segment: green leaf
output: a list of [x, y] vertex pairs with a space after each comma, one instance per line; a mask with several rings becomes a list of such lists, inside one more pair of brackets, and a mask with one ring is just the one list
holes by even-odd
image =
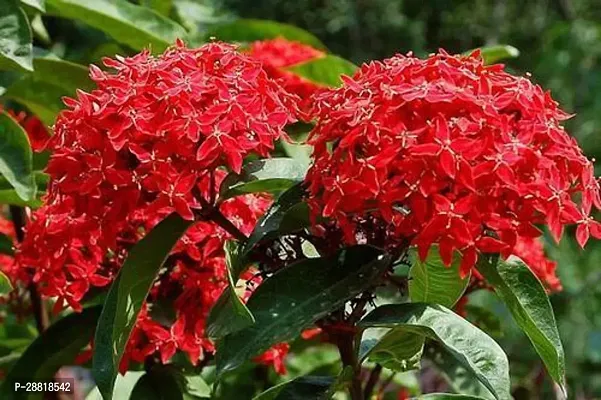
[[[1, 271], [0, 272], [0, 294], [6, 294], [12, 291], [13, 289], [11, 282], [7, 276]], [[12, 243], [11, 241], [11, 245], [12, 247]]]
[[3, 254], [13, 256], [14, 254], [14, 247], [13, 249], [14, 244], [12, 239], [6, 235], [1, 233], [0, 234], [0, 254]]
[[227, 176], [222, 183], [220, 189], [220, 201], [237, 196], [252, 193], [278, 193], [288, 189], [304, 179], [307, 168], [295, 160], [290, 158], [272, 158], [268, 159], [254, 161], [247, 164], [241, 170], [240, 174], [232, 173]]
[[242, 254], [246, 256], [260, 241], [273, 238], [302, 229], [310, 224], [307, 205], [302, 202], [306, 192], [300, 182], [286, 191], [276, 200], [261, 218], [254, 229], [246, 243]]
[[46, 125], [52, 125], [58, 114], [64, 107], [61, 99], [65, 94], [63, 89], [57, 86], [43, 82], [37, 81], [30, 76], [26, 76], [12, 84], [4, 93], [4, 97], [11, 99], [25, 106], [34, 114]]
[[420, 363], [424, 345], [424, 337], [412, 331], [401, 328], [397, 328], [391, 330], [380, 339], [365, 355], [370, 361], [381, 365], [386, 368], [399, 372], [403, 372], [416, 369], [420, 369]]
[[228, 42], [250, 42], [260, 40], [271, 39], [281, 37], [306, 44], [318, 49], [326, 49], [325, 45], [316, 37], [312, 34], [302, 29], [295, 26], [273, 21], [250, 19], [239, 19], [235, 21], [215, 26], [206, 34], [206, 38], [215, 37], [216, 39]]
[[21, 126], [11, 117], [3, 111], [0, 115], [0, 172], [13, 187], [20, 198], [26, 201], [32, 200], [35, 196], [36, 186], [32, 170], [32, 153], [27, 135]]
[[158, 366], [153, 368], [139, 379], [136, 383], [131, 393], [130, 400], [183, 400], [182, 388], [179, 380], [181, 375], [176, 372], [172, 366]]
[[263, 392], [252, 400], [320, 400], [325, 399], [335, 381], [334, 377], [324, 376], [303, 376], [277, 385]]
[[85, 309], [80, 313], [74, 313], [67, 316], [54, 323], [29, 346], [8, 374], [0, 389], [0, 397], [4, 400], [42, 398], [42, 394], [34, 397], [27, 393], [14, 391], [14, 382], [49, 382], [61, 367], [71, 364], [82, 348], [88, 344], [92, 337], [102, 307], [97, 306]]
[[47, 0], [47, 14], [80, 21], [104, 32], [113, 38], [118, 42], [129, 46], [138, 51], [151, 45], [153, 52], [161, 52], [179, 38], [185, 37], [186, 31], [180, 25], [150, 9], [133, 4], [123, 0]]
[[211, 398], [211, 389], [210, 387], [201, 376], [197, 375], [184, 375], [185, 383], [185, 393], [196, 398]]
[[506, 355], [497, 343], [483, 332], [445, 307], [438, 305], [430, 305], [422, 303], [405, 303], [403, 304], [391, 304], [378, 307], [361, 320], [358, 325], [364, 328], [376, 327], [403, 328], [438, 341], [466, 368], [473, 372], [484, 385], [494, 394], [497, 399], [510, 399], [509, 365]]
[[0, 204], [13, 205], [24, 207], [30, 207], [33, 209], [37, 209], [44, 203], [40, 200], [44, 193], [38, 191], [35, 199], [30, 200], [26, 201], [21, 198], [14, 189], [8, 189], [4, 190], [0, 190]]
[[32, 34], [26, 14], [20, 7], [18, 0], [3, 0], [0, 3], [0, 69], [19, 69], [29, 71], [33, 71], [32, 58], [33, 51], [32, 42]]
[[550, 301], [542, 284], [527, 266], [521, 262], [510, 263], [502, 262], [496, 263], [497, 257], [490, 257], [478, 263], [478, 269], [488, 283], [494, 287], [496, 293], [506, 305], [518, 325], [527, 335], [543, 361], [550, 375], [562, 388], [565, 394], [565, 365], [564, 352], [557, 328], [555, 319]]
[[459, 267], [462, 260], [456, 251], [453, 256], [453, 261], [449, 267], [445, 266], [440, 256], [437, 246], [432, 246], [425, 261], [423, 263], [412, 248], [411, 255], [413, 260], [413, 264], [410, 270], [409, 291], [410, 298], [414, 302], [421, 302], [441, 305], [450, 308], [459, 300], [465, 291], [470, 281], [470, 274], [463, 279], [460, 278]]
[[483, 58], [485, 64], [489, 65], [497, 62], [504, 59], [513, 58], [517, 58], [520, 53], [518, 49], [512, 46], [508, 45], [496, 45], [494, 46], [487, 46], [480, 48], [481, 54]]
[[486, 387], [481, 383], [473, 372], [463, 366], [456, 358], [437, 343], [429, 343], [426, 347], [424, 354], [436, 367], [443, 376], [453, 391], [457, 393], [476, 396], [485, 399], [494, 399], [494, 397]]
[[93, 363], [93, 374], [100, 391], [105, 400], [111, 399], [116, 375], [128, 340], [141, 308], [156, 277], [172, 249], [191, 223], [182, 219], [179, 215], [174, 213], [170, 215], [145, 236], [139, 243], [134, 246], [121, 269], [117, 278], [110, 287], [98, 325], [95, 336], [95, 347]]
[[346, 302], [372, 286], [374, 282], [390, 266], [390, 256], [370, 246], [355, 246], [340, 251], [333, 256], [303, 260], [278, 271], [271, 277], [262, 282], [247, 302], [247, 307], [255, 317], [256, 321], [254, 325], [225, 337], [217, 345], [218, 349], [216, 362], [218, 373], [222, 373], [234, 369], [245, 361], [268, 349], [271, 345], [297, 337], [303, 330], [321, 318], [340, 307]]
[[89, 77], [88, 69], [81, 65], [61, 60], [52, 55], [42, 57], [36, 57], [33, 63], [35, 71], [18, 80], [8, 87], [4, 96], [24, 105], [47, 125], [52, 125], [57, 115], [65, 106], [62, 100], [64, 96], [74, 97], [77, 89], [91, 91], [95, 86]]
[[353, 76], [358, 69], [356, 65], [340, 57], [329, 54], [322, 57], [305, 63], [297, 64], [286, 69], [317, 84], [332, 87], [337, 87], [342, 84], [341, 75]]
[[240, 246], [237, 242], [229, 240], [225, 243], [224, 248], [226, 256], [226, 260], [228, 279], [229, 284], [219, 298], [212, 308], [206, 322], [206, 333], [211, 338], [219, 338], [229, 334], [243, 329], [253, 324], [255, 320], [253, 315], [239, 298], [236, 292], [236, 285], [241, 269], [239, 259]]
[[39, 11], [43, 13], [45, 12], [45, 1], [43, 0], [21, 0], [21, 3], [27, 6], [34, 8]]

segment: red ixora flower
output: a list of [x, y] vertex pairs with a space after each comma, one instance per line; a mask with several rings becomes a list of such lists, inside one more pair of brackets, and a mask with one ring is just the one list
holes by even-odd
[[301, 109], [307, 111], [310, 107], [312, 103], [312, 96], [326, 88], [295, 74], [294, 72], [287, 70], [287, 68], [300, 64], [315, 60], [325, 56], [325, 53], [308, 45], [278, 37], [279, 38], [252, 42], [248, 50], [248, 54], [252, 57], [261, 61], [265, 69], [269, 76], [275, 79], [289, 92], [299, 96], [301, 100], [299, 104]]
[[526, 77], [517, 77], [505, 72], [502, 65], [485, 66], [478, 52], [465, 56], [453, 56], [441, 51], [425, 60], [399, 55], [384, 61], [365, 64], [352, 78], [344, 77], [344, 86], [316, 96], [317, 125], [309, 137], [314, 147], [314, 164], [307, 176], [313, 214], [333, 218], [343, 230], [348, 242], [370, 240], [361, 227], [374, 218], [386, 222], [385, 245], [400, 245], [408, 242], [417, 246], [421, 257], [425, 257], [431, 244], [438, 243], [442, 259], [450, 264], [454, 250], [462, 254], [462, 273], [466, 274], [475, 264], [480, 253], [499, 252], [506, 258], [510, 255], [519, 237], [535, 237], [541, 235], [537, 225], [547, 224], [556, 241], [561, 238], [564, 225], [577, 224], [577, 239], [583, 247], [590, 235], [601, 238], [601, 225], [589, 216], [593, 206], [600, 209], [599, 185], [593, 174], [593, 166], [575, 142], [563, 129], [561, 122], [569, 117], [550, 96]]
[[[103, 287], [110, 283], [134, 244], [172, 211], [191, 221], [204, 204], [211, 202], [228, 170], [239, 171], [246, 155], [268, 156], [288, 123], [295, 122], [297, 98], [287, 92], [266, 74], [260, 62], [236, 51], [234, 46], [213, 42], [196, 49], [189, 49], [179, 42], [157, 58], [146, 52], [127, 58], [105, 59], [104, 64], [115, 71], [109, 73], [92, 66], [89, 73], [98, 86], [90, 93], [78, 92], [77, 100], [65, 99], [68, 108], [58, 116], [48, 147], [52, 153], [46, 172], [51, 176], [44, 206], [33, 214], [17, 254], [18, 265], [37, 285], [42, 296], [56, 298], [55, 312], [67, 305], [78, 311], [84, 297], [92, 287]], [[206, 351], [213, 351], [212, 343], [204, 335], [206, 316], [226, 284], [223, 245], [229, 235], [211, 221], [195, 222], [172, 252], [173, 266], [158, 278], [128, 347], [125, 365], [131, 360], [138, 361], [155, 352], [163, 359], [169, 359], [176, 350], [184, 351], [195, 364]], [[227, 200], [219, 205], [220, 212], [247, 235], [270, 202], [266, 198], [250, 195]], [[174, 298], [175, 320], [154, 319], [157, 302]]]

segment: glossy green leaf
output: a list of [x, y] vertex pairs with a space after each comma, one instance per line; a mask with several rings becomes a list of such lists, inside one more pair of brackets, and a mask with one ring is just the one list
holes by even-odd
[[185, 375], [184, 378], [184, 393], [193, 397], [194, 398], [211, 398], [211, 388], [200, 375]]
[[172, 249], [191, 223], [182, 219], [179, 215], [174, 213], [165, 219], [144, 237], [139, 243], [134, 246], [121, 269], [117, 278], [110, 287], [98, 325], [95, 336], [95, 348], [93, 362], [93, 374], [100, 391], [105, 400], [111, 399], [116, 375], [125, 347], [142, 306], [157, 275]]
[[311, 81], [320, 85], [331, 87], [337, 87], [342, 84], [341, 75], [353, 76], [358, 69], [356, 65], [340, 57], [328, 54], [323, 57], [307, 62], [291, 66], [286, 69]]
[[292, 41], [304, 43], [319, 49], [325, 49], [325, 45], [316, 37], [312, 34], [302, 29], [295, 26], [268, 20], [244, 19], [238, 19], [238, 20], [213, 27], [206, 35], [207, 38], [213, 37], [219, 40], [230, 42], [250, 42], [258, 40], [273, 39], [273, 38], [282, 37]]
[[399, 372], [403, 372], [420, 368], [420, 363], [424, 345], [424, 337], [412, 331], [401, 328], [397, 328], [391, 330], [375, 343], [374, 345], [365, 355], [370, 361], [381, 365], [386, 368]]
[[255, 324], [245, 329], [227, 336], [218, 342], [217, 361], [217, 368], [220, 373], [234, 369], [245, 361], [268, 349], [271, 345], [297, 337], [302, 331], [318, 320], [341, 306], [347, 301], [374, 285], [374, 281], [389, 267], [390, 260], [389, 256], [370, 246], [355, 246], [343, 250], [330, 257], [307, 259], [296, 263], [278, 271], [271, 277], [262, 282], [247, 302], [247, 307], [255, 317]]
[[25, 106], [45, 124], [49, 126], [53, 124], [58, 114], [64, 107], [61, 99], [65, 94], [63, 89], [55, 85], [42, 82], [36, 80], [30, 76], [26, 76], [12, 84], [4, 93], [4, 97], [15, 101]]
[[46, 125], [52, 125], [59, 112], [65, 108], [62, 98], [66, 96], [74, 98], [77, 89], [91, 91], [95, 86], [89, 77], [88, 68], [81, 65], [59, 59], [52, 55], [42, 57], [35, 57], [33, 64], [35, 69], [33, 73], [26, 75], [7, 88], [4, 96], [22, 104], [38, 117]]
[[229, 284], [212, 308], [206, 322], [206, 333], [211, 338], [219, 338], [231, 333], [241, 330], [252, 325], [255, 321], [254, 317], [238, 296], [236, 292], [236, 285], [241, 269], [239, 259], [240, 246], [236, 241], [226, 241], [224, 248], [226, 256], [226, 260], [228, 279]]
[[20, 0], [22, 4], [33, 8], [43, 13], [45, 12], [45, 1], [43, 0]]
[[284, 234], [290, 233], [303, 228], [309, 225], [309, 220], [308, 209], [302, 201], [306, 192], [301, 184], [297, 184], [284, 192], [270, 207], [261, 218], [254, 229], [246, 243], [243, 251], [243, 255], [247, 254], [261, 241], [274, 238]]
[[513, 58], [517, 58], [520, 53], [518, 49], [512, 46], [508, 45], [495, 45], [493, 46], [487, 46], [480, 48], [481, 53], [485, 64], [493, 64], [504, 59]]
[[505, 400], [510, 398], [509, 364], [506, 355], [497, 343], [483, 332], [445, 307], [438, 305], [431, 305], [423, 303], [406, 303], [380, 306], [371, 312], [360, 321], [358, 325], [363, 328], [376, 327], [386, 327], [393, 328], [400, 327], [438, 341], [466, 368], [473, 372], [484, 385], [499, 399]]
[[277, 385], [256, 396], [253, 400], [322, 400], [327, 398], [326, 396], [335, 381], [334, 377], [324, 376], [303, 376]]
[[0, 233], [0, 254], [3, 254], [13, 256], [14, 254], [14, 244], [12, 239], [6, 235], [2, 233]]
[[83, 347], [87, 345], [92, 337], [102, 308], [98, 306], [85, 309], [80, 313], [73, 313], [52, 324], [44, 333], [33, 341], [7, 375], [0, 389], [0, 397], [4, 400], [31, 399], [42, 399], [42, 394], [36, 396], [23, 392], [14, 392], [14, 382], [48, 382], [53, 378], [59, 368], [72, 363]]
[[467, 369], [451, 354], [440, 345], [436, 343], [429, 343], [424, 352], [424, 357], [428, 358], [435, 366], [443, 376], [449, 385], [453, 392], [468, 395], [472, 395], [484, 399], [494, 399], [494, 397], [486, 387], [482, 384], [471, 370]]
[[130, 400], [183, 400], [184, 398], [180, 381], [181, 375], [176, 372], [173, 367], [167, 366], [158, 366], [152, 368], [136, 382], [130, 396]]
[[35, 197], [36, 187], [35, 180], [32, 171], [32, 153], [27, 135], [21, 126], [11, 117], [3, 111], [0, 115], [0, 172], [13, 187], [20, 198], [28, 202]]
[[13, 287], [10, 280], [9, 279], [1, 270], [0, 272], [0, 294], [6, 294], [12, 291]]
[[31, 71], [33, 70], [32, 59], [33, 50], [32, 43], [32, 32], [26, 14], [21, 8], [18, 0], [3, 0], [0, 3], [0, 69], [17, 69]]
[[425, 261], [423, 263], [413, 248], [411, 252], [412, 264], [409, 275], [409, 294], [412, 301], [443, 305], [450, 308], [459, 300], [465, 291], [470, 281], [470, 274], [463, 279], [460, 277], [459, 268], [461, 261], [459, 254], [455, 252], [451, 266], [447, 267], [443, 262], [440, 256], [437, 246], [432, 246]]
[[138, 51], [151, 45], [153, 52], [159, 52], [174, 43], [176, 39], [185, 37], [186, 31], [180, 25], [150, 9], [133, 4], [124, 0], [47, 0], [47, 14], [80, 21], [106, 33], [118, 42], [129, 46]]
[[506, 305], [518, 325], [529, 338], [537, 352], [543, 361], [551, 377], [561, 386], [565, 394], [565, 364], [564, 351], [559, 335], [550, 301], [542, 284], [527, 266], [521, 262], [509, 263], [496, 261], [497, 257], [489, 257], [478, 262], [478, 269], [488, 283], [494, 287], [496, 293]]
[[278, 193], [288, 189], [299, 182], [302, 181], [306, 173], [306, 167], [295, 160], [290, 158], [271, 158], [251, 162], [245, 165], [239, 174], [233, 173], [229, 174], [223, 181], [220, 188], [220, 201], [237, 196], [252, 193]]

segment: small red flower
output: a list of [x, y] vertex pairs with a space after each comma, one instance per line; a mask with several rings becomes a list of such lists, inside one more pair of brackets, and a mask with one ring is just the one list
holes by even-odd
[[284, 359], [288, 353], [290, 348], [289, 344], [285, 343], [281, 343], [273, 346], [268, 350], [260, 356], [255, 358], [255, 361], [264, 364], [269, 365], [273, 365], [275, 371], [280, 375], [285, 375], [287, 371], [284, 363]]

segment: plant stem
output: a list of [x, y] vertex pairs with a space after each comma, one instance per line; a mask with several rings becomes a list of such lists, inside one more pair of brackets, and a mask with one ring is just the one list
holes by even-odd
[[196, 190], [193, 189], [195, 197], [201, 202], [202, 210], [199, 215], [203, 218], [214, 222], [239, 241], [244, 242], [248, 239], [246, 235], [239, 230], [232, 222], [223, 215], [217, 206], [210, 203], [205, 199], [197, 188], [195, 188]]
[[382, 367], [380, 364], [376, 364], [375, 368], [372, 370], [364, 390], [364, 398], [368, 400], [371, 396], [375, 387], [379, 380], [382, 371]]
[[344, 367], [350, 366], [353, 370], [353, 374], [349, 391], [352, 400], [364, 400], [360, 374], [361, 370], [355, 352], [355, 335], [351, 333], [349, 334], [340, 334], [337, 341], [337, 345]]

